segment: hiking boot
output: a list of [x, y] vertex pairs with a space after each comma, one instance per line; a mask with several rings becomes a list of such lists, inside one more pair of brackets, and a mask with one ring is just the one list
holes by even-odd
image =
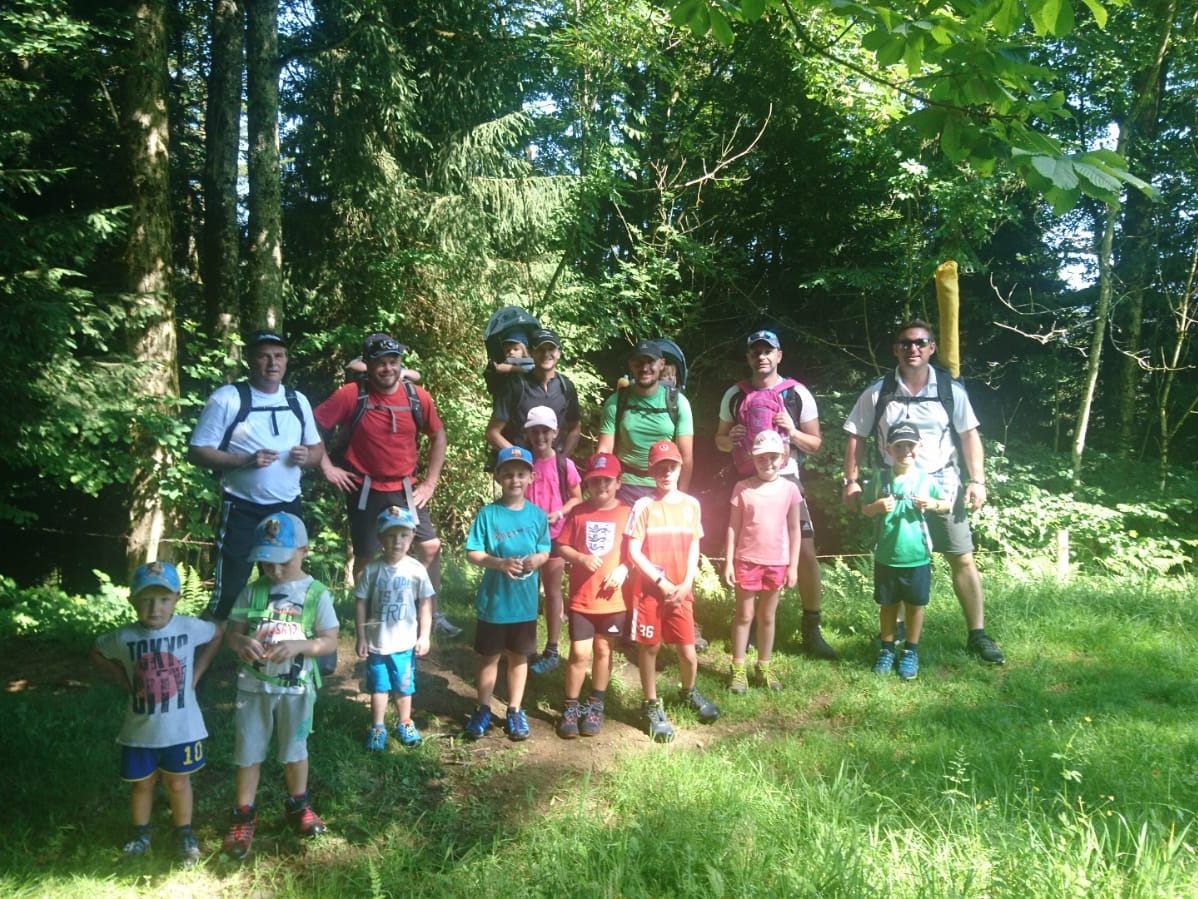
[[513, 708], [509, 707], [506, 712], [505, 723], [505, 730], [510, 740], [516, 742], [528, 739], [530, 735], [530, 729], [525, 711], [521, 708]]
[[647, 732], [654, 742], [668, 743], [674, 739], [674, 731], [669, 722], [660, 699], [654, 700], [645, 700], [642, 707], [642, 712]]
[[439, 611], [433, 616], [432, 625], [433, 632], [450, 638], [458, 637], [462, 632], [462, 629], [451, 623], [443, 613]]
[[836, 651], [824, 640], [821, 630], [821, 617], [819, 612], [812, 613], [804, 611], [801, 626], [801, 642], [800, 649], [803, 654], [811, 658], [833, 661], [837, 659]]
[[222, 847], [222, 855], [235, 860], [242, 860], [248, 855], [252, 844], [257, 819], [255, 806], [250, 805], [232, 809], [230, 827], [224, 839]]
[[412, 747], [419, 746], [422, 742], [422, 736], [413, 721], [397, 723], [395, 731], [396, 737], [403, 747]]
[[919, 660], [917, 652], [910, 650], [904, 650], [899, 660], [897, 669], [899, 677], [903, 680], [915, 680], [918, 674]]
[[692, 688], [688, 691], [682, 691], [681, 698], [683, 702], [697, 712], [700, 722], [705, 723], [711, 723], [718, 719], [720, 713], [718, 707], [707, 699], [696, 688]]
[[198, 840], [189, 827], [179, 832], [178, 843], [178, 856], [184, 867], [191, 867], [198, 863], [201, 855]]
[[992, 639], [984, 632], [969, 635], [966, 650], [981, 660], [990, 664], [1001, 665], [1005, 664], [1005, 658]]
[[873, 673], [880, 675], [888, 675], [892, 673], [894, 669], [896, 660], [896, 655], [893, 649], [886, 648], [882, 648], [873, 667]]
[[578, 724], [578, 729], [581, 736], [588, 737], [598, 736], [604, 721], [604, 702], [591, 701], [585, 708], [583, 715]]
[[696, 653], [702, 653], [706, 652], [709, 646], [709, 642], [703, 637], [701, 629], [697, 622], [694, 626], [694, 645]]
[[731, 676], [729, 686], [729, 691], [734, 694], [744, 694], [748, 689], [748, 680], [745, 662], [731, 662]]
[[492, 713], [489, 707], [479, 706], [471, 715], [465, 727], [465, 736], [472, 740], [481, 739], [492, 725]]
[[367, 751], [384, 751], [387, 741], [387, 734], [385, 726], [381, 724], [377, 724], [372, 726], [368, 733], [365, 743], [365, 747]]
[[148, 826], [144, 829], [136, 829], [133, 838], [122, 847], [123, 858], [127, 860], [135, 860], [143, 857], [150, 852], [151, 840]]
[[585, 710], [577, 703], [572, 703], [565, 706], [562, 717], [557, 726], [557, 734], [564, 739], [574, 739], [580, 736], [579, 722]]
[[560, 663], [560, 655], [556, 652], [551, 653], [545, 653], [530, 664], [530, 672], [538, 676], [547, 674], [557, 669]]
[[773, 691], [782, 691], [783, 685], [778, 677], [772, 668], [771, 664], [767, 662], [759, 662], [755, 667], [756, 680], [763, 686]]
[[325, 833], [327, 828], [322, 819], [313, 811], [306, 795], [298, 797], [288, 797], [285, 801], [285, 817], [290, 827], [300, 836], [309, 837]]

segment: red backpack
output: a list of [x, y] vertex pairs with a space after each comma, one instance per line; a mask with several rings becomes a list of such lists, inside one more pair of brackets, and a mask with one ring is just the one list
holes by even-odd
[[747, 433], [738, 441], [734, 441], [732, 450], [733, 462], [739, 474], [749, 475], [755, 471], [751, 450], [754, 440], [758, 433], [775, 428], [774, 419], [779, 411], [788, 410], [797, 427], [802, 402], [796, 389], [800, 383], [790, 378], [785, 378], [769, 388], [755, 388], [748, 380], [742, 380], [736, 385], [739, 391], [730, 401], [730, 409], [734, 422], [745, 427]]

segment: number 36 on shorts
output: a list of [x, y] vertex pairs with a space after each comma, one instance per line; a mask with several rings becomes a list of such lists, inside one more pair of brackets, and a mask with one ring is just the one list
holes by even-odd
[[655, 631], [654, 625], [638, 624], [637, 629], [638, 635], [643, 638], [649, 640], [654, 639]]

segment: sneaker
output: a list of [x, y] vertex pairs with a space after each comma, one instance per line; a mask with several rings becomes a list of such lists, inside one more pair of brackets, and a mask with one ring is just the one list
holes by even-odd
[[419, 746], [422, 742], [422, 737], [414, 722], [409, 721], [405, 723], [401, 722], [396, 725], [395, 734], [402, 746], [407, 747], [412, 747]]
[[910, 650], [904, 650], [899, 660], [897, 668], [899, 677], [904, 680], [913, 680], [917, 677], [919, 664], [919, 660], [917, 652]]
[[992, 664], [999, 665], [1005, 664], [1005, 658], [992, 639], [983, 631], [982, 633], [970, 636], [967, 643], [967, 651], [978, 657], [982, 661]]
[[583, 716], [579, 722], [578, 729], [581, 736], [590, 737], [598, 735], [604, 722], [604, 703], [592, 701], [585, 707]]
[[198, 840], [189, 828], [179, 834], [178, 849], [178, 855], [184, 867], [191, 867], [198, 863], [201, 855]]
[[729, 691], [734, 694], [744, 694], [748, 689], [748, 680], [745, 663], [732, 662], [731, 665], [731, 675], [729, 687]]
[[880, 675], [888, 675], [892, 673], [895, 667], [896, 657], [894, 650], [887, 648], [882, 648], [873, 667], [873, 673]]
[[312, 809], [306, 796], [298, 798], [290, 797], [285, 800], [285, 815], [287, 822], [298, 835], [308, 837], [325, 833], [327, 828], [324, 822]]
[[489, 707], [480, 706], [471, 715], [465, 727], [465, 735], [472, 740], [481, 739], [492, 725], [492, 713]]
[[145, 831], [136, 831], [133, 838], [124, 845], [122, 849], [122, 855], [127, 860], [132, 860], [140, 858], [144, 856], [150, 851], [151, 841], [150, 835], [148, 829]]
[[655, 700], [645, 700], [642, 707], [642, 714], [644, 718], [647, 732], [654, 742], [668, 743], [674, 739], [674, 731], [669, 722], [660, 699]]
[[682, 701], [697, 712], [700, 722], [705, 723], [711, 723], [718, 719], [720, 714], [718, 707], [703, 696], [696, 687], [682, 693]]
[[506, 712], [505, 725], [505, 730], [510, 740], [517, 742], [528, 739], [530, 735], [529, 725], [525, 711], [521, 708], [513, 708], [509, 707]]
[[566, 704], [557, 727], [557, 734], [564, 739], [574, 739], [580, 736], [580, 729], [579, 722], [585, 712], [584, 708], [577, 703]]
[[378, 724], [372, 726], [367, 736], [365, 743], [365, 747], [367, 751], [384, 751], [387, 741], [387, 733], [384, 725]]
[[773, 669], [770, 663], [759, 663], [755, 667], [756, 678], [760, 684], [772, 691], [782, 691], [783, 685]]
[[256, 810], [254, 806], [249, 805], [232, 809], [230, 826], [222, 846], [222, 855], [235, 860], [242, 860], [248, 855], [251, 847], [256, 826]]
[[432, 624], [432, 628], [435, 633], [452, 638], [458, 636], [462, 633], [462, 629], [451, 623], [442, 612], [437, 612], [433, 617]]
[[539, 676], [547, 674], [557, 669], [560, 663], [560, 654], [555, 652], [553, 653], [545, 653], [530, 664], [530, 671], [534, 674]]

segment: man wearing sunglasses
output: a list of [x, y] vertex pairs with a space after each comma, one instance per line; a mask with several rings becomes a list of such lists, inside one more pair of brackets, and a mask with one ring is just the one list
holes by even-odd
[[1004, 664], [1004, 656], [984, 629], [984, 600], [981, 580], [973, 558], [973, 542], [966, 512], [979, 510], [986, 502], [983, 447], [978, 430], [979, 423], [963, 385], [950, 380], [950, 394], [939, 381], [949, 376], [929, 363], [937, 348], [931, 326], [917, 319], [900, 324], [894, 337], [893, 352], [897, 361], [893, 393], [884, 393], [885, 377], [875, 382], [861, 394], [843, 427], [848, 435], [844, 463], [843, 500], [852, 507], [859, 502], [862, 491], [860, 476], [866, 442], [872, 434], [881, 443], [890, 428], [904, 422], [917, 426], [923, 442], [922, 465], [937, 482], [944, 498], [954, 498], [950, 513], [928, 513], [926, 518], [935, 551], [942, 553], [950, 564], [954, 588], [968, 627], [967, 650], [990, 664]]

